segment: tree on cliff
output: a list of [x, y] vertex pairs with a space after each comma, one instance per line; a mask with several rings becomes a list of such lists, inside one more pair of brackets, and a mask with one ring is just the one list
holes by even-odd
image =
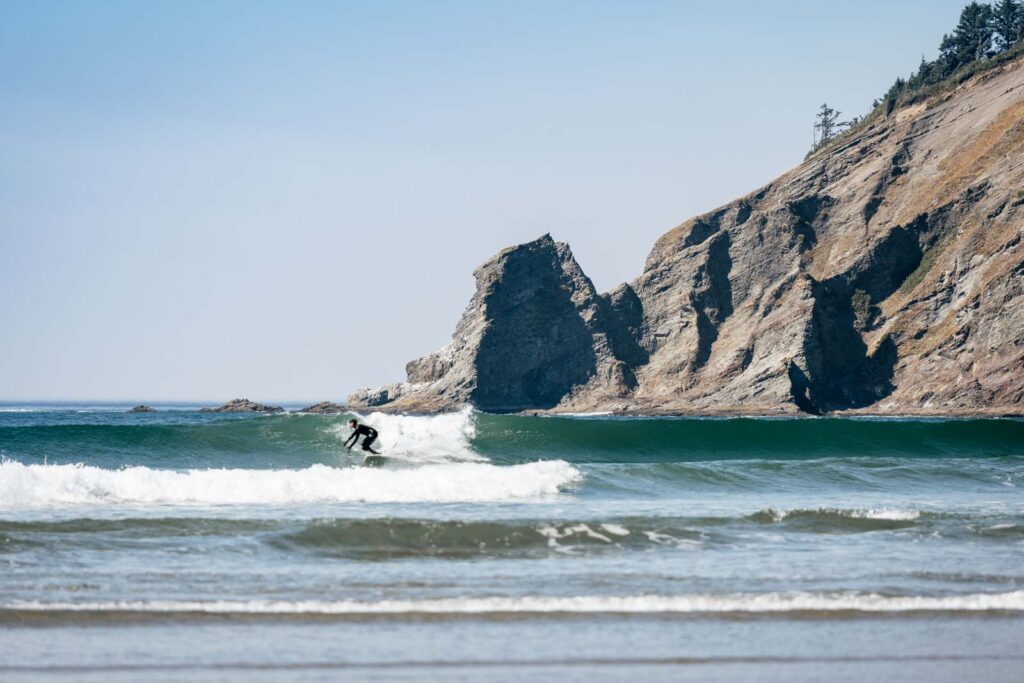
[[976, 2], [971, 2], [962, 10], [958, 24], [953, 35], [958, 65], [969, 63], [976, 60], [985, 58], [991, 49], [993, 36], [993, 11], [991, 6]]
[[[965, 78], [1024, 53], [1024, 0], [997, 0], [991, 5], [974, 1], [964, 7], [954, 30], [942, 37], [937, 58], [932, 61], [922, 58], [917, 70], [906, 79], [898, 78], [881, 99], [872, 102], [871, 113], [888, 116], [899, 106], [937, 93], [941, 89], [960, 82]], [[817, 139], [813, 150], [821, 146]]]
[[814, 141], [813, 148], [817, 149], [838, 135], [840, 129], [846, 124], [838, 121], [841, 112], [833, 109], [826, 104], [828, 103], [823, 103], [818, 112], [814, 126]]
[[1005, 51], [1024, 38], [1024, 11], [1019, 0], [1000, 0], [993, 5], [992, 12], [992, 26], [996, 34], [999, 51]]
[[815, 152], [845, 129], [849, 129], [875, 116], [887, 117], [899, 107], [947, 91], [970, 76], [998, 65], [1024, 54], [1024, 0], [996, 0], [992, 5], [974, 1], [963, 7], [955, 29], [942, 37], [937, 58], [932, 61], [922, 58], [917, 70], [907, 78], [898, 78], [883, 96], [873, 102], [869, 114], [844, 123], [838, 122], [839, 113], [822, 104], [814, 125], [814, 141], [809, 154]]

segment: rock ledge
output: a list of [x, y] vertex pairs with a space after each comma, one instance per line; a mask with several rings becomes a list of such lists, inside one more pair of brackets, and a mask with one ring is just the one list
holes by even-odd
[[303, 413], [333, 415], [345, 413], [348, 409], [344, 406], [330, 401], [323, 401], [301, 409], [296, 412]]
[[215, 408], [207, 407], [201, 408], [199, 412], [242, 412], [265, 413], [281, 413], [285, 412], [282, 407], [265, 405], [242, 398], [235, 399]]

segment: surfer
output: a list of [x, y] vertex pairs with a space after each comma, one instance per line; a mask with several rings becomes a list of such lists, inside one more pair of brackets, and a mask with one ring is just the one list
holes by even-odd
[[[343, 443], [350, 451], [357, 442], [360, 435], [364, 436], [362, 445], [362, 449], [376, 455], [380, 455], [380, 453], [372, 449], [371, 446], [378, 436], [378, 431], [369, 426], [360, 424], [354, 419], [350, 419], [348, 425], [353, 431], [349, 438]], [[350, 446], [349, 441], [352, 442]]]

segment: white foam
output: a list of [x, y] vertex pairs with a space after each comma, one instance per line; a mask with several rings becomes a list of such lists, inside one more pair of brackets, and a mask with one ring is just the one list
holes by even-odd
[[339, 468], [317, 465], [299, 470], [204, 469], [179, 471], [154, 469], [138, 466], [112, 470], [83, 465], [28, 465], [9, 460], [0, 462], [0, 508], [68, 505], [162, 504], [167, 505], [278, 504], [317, 502], [476, 502], [549, 498], [581, 477], [579, 471], [564, 461], [543, 461], [504, 467], [483, 463], [459, 463], [390, 470], [359, 467]]
[[693, 549], [698, 548], [702, 545], [700, 541], [689, 539], [678, 538], [669, 534], [652, 531], [644, 531], [643, 534], [653, 543], [660, 545], [664, 545], [673, 546], [680, 549]]
[[845, 592], [829, 593], [796, 592], [792, 593], [708, 594], [614, 596], [570, 596], [478, 597], [412, 600], [351, 601], [151, 601], [61, 602], [48, 603], [31, 601], [0, 603], [0, 609], [44, 611], [153, 612], [199, 612], [203, 613], [372, 615], [377, 614], [500, 614], [593, 613], [616, 614], [673, 613], [724, 613], [851, 612], [880, 613], [905, 612], [945, 612], [1024, 611], [1024, 590], [1001, 593], [983, 593], [943, 596], [885, 596], [877, 594]]
[[592, 529], [586, 524], [580, 523], [561, 528], [551, 525], [544, 525], [536, 529], [540, 534], [548, 539], [548, 546], [556, 549], [561, 547], [558, 541], [574, 537], [578, 538], [583, 537], [601, 541], [605, 543], [611, 543], [612, 541], [608, 535], [602, 534]]
[[779, 510], [771, 509], [763, 510], [776, 522], [782, 521], [791, 516], [808, 513], [817, 513], [834, 515], [854, 519], [864, 519], [898, 521], [910, 521], [918, 519], [921, 515], [920, 511], [914, 510], [884, 509], [851, 509], [830, 508]]
[[918, 519], [921, 513], [916, 510], [871, 509], [861, 510], [853, 511], [850, 516], [868, 519], [899, 521], [910, 521]]
[[[475, 435], [475, 422], [473, 410], [468, 407], [459, 412], [428, 416], [394, 415], [376, 412], [365, 416], [359, 415], [359, 420], [377, 429], [380, 435], [376, 449], [382, 449], [388, 457], [415, 463], [466, 462], [485, 460], [471, 448], [471, 440]], [[351, 432], [346, 425], [336, 425], [330, 429], [339, 435], [339, 440], [344, 441]]]

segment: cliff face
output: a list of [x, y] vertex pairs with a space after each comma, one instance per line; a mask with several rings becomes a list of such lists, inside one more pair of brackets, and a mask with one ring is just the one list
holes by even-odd
[[547, 237], [503, 251], [476, 270], [477, 291], [446, 348], [407, 364], [408, 383], [353, 393], [350, 405], [425, 412], [453, 409], [468, 402], [484, 410], [611, 411], [645, 413], [818, 413], [845, 410], [882, 414], [1024, 414], [1024, 84], [1024, 62], [1019, 61], [965, 82], [954, 93], [898, 111], [847, 137], [760, 190], [674, 228], [657, 241], [639, 278], [599, 295], [565, 246]]

